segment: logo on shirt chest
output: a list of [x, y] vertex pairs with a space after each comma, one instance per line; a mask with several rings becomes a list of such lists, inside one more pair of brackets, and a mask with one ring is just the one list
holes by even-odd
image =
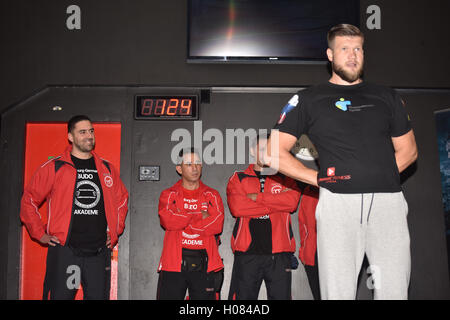
[[351, 105], [351, 101], [347, 100], [343, 99], [345, 98], [340, 98], [339, 101], [336, 102], [335, 105], [337, 108], [343, 111], [347, 111], [349, 106]]
[[111, 187], [113, 186], [113, 179], [110, 175], [106, 175], [104, 178], [104, 182], [106, 186], [110, 188]]
[[184, 209], [191, 211], [199, 209], [198, 208], [198, 199], [191, 199], [185, 198], [183, 199], [184, 203]]
[[374, 104], [370, 104], [355, 106], [352, 105], [352, 101], [350, 100], [346, 100], [345, 98], [341, 98], [337, 101], [336, 101], [334, 105], [339, 109], [345, 112], [347, 111], [352, 112], [356, 112], [361, 111], [366, 108], [376, 107], [375, 106]]
[[277, 194], [281, 193], [282, 189], [282, 186], [280, 184], [276, 184], [272, 186], [271, 189], [271, 193], [273, 194]]
[[[94, 178], [94, 176], [97, 176], [97, 170], [89, 169], [85, 168], [83, 169], [77, 169], [77, 182], [75, 188], [75, 195], [74, 200], [75, 204], [78, 208], [85, 209], [92, 209], [97, 206], [100, 200], [101, 196], [101, 191]], [[86, 214], [83, 212], [78, 212], [76, 209], [75, 214]], [[96, 212], [93, 214], [97, 214]]]

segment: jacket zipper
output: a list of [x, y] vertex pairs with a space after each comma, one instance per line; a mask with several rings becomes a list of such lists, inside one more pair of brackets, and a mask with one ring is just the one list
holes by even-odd
[[48, 206], [49, 216], [48, 214], [47, 229], [47, 234], [49, 234], [49, 229], [51, 217], [51, 197], [49, 200]]
[[287, 237], [289, 241], [290, 246], [291, 244], [290, 231], [289, 233], [290, 228], [288, 227], [290, 227], [289, 218], [291, 216], [287, 215], [286, 218], [286, 227]]
[[70, 218], [69, 227], [66, 239], [66, 243], [65, 243], [67, 246], [70, 239], [71, 232], [73, 219], [72, 215], [74, 210], [75, 201], [75, 197], [77, 180], [77, 171], [76, 169], [71, 163], [67, 162], [65, 162], [74, 168], [75, 172], [75, 182], [73, 190], [72, 206], [70, 214]]
[[234, 242], [235, 245], [235, 247], [238, 242], [238, 239], [240, 235], [241, 230], [243, 222], [244, 219], [240, 219], [240, 221], [237, 234]]
[[304, 241], [304, 249], [303, 247], [304, 251], [306, 249], [306, 245], [309, 234], [308, 230], [306, 226], [307, 225], [303, 225], [304, 228], [306, 233]]
[[[127, 203], [127, 199], [126, 198], [120, 207], [118, 207], [117, 212], [117, 218], [116, 229], [116, 233], [119, 234], [119, 230], [120, 216], [120, 211], [123, 206]], [[105, 211], [105, 219], [106, 217], [106, 209]], [[109, 231], [109, 227], [108, 225], [108, 229]]]

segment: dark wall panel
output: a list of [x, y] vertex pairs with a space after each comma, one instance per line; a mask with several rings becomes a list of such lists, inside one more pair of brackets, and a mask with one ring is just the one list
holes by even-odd
[[[432, 291], [448, 290], [449, 285], [448, 272], [444, 272], [446, 267], [448, 271], [448, 261], [445, 257], [447, 249], [446, 247], [444, 210], [443, 209], [437, 138], [434, 111], [450, 108], [450, 98], [449, 93], [435, 91], [427, 92], [420, 91], [416, 92], [407, 90], [399, 92], [405, 97], [415, 133], [419, 152], [418, 161], [408, 171], [404, 176], [405, 181], [403, 185], [410, 210], [408, 217], [411, 236], [412, 267], [410, 295], [423, 300], [437, 293]], [[428, 267], [429, 263], [443, 271], [441, 276], [435, 276]], [[440, 251], [444, 256], [437, 258]]]
[[[279, 65], [226, 64], [200, 65], [186, 63], [187, 15], [187, 1], [172, 0], [158, 1], [135, 0], [131, 1], [85, 0], [72, 1], [64, 0], [18, 0], [14, 1], [2, 1], [0, 13], [0, 40], [6, 50], [2, 50], [0, 61], [0, 88], [0, 111], [48, 84], [95, 84], [108, 85], [112, 84], [221, 86], [229, 85], [262, 86], [306, 86], [327, 80], [328, 74], [324, 65]], [[392, 1], [382, 0], [372, 1], [360, 0], [361, 26], [366, 35], [366, 79], [379, 83], [399, 87], [450, 87], [447, 75], [450, 65], [446, 52], [450, 50], [447, 33], [450, 28], [450, 20], [446, 18], [450, 8], [450, 3], [445, 0], [413, 1], [401, 0]], [[74, 4], [81, 8], [81, 30], [70, 30], [66, 29], [67, 7]], [[378, 5], [381, 10], [381, 30], [367, 30], [366, 21], [370, 15], [366, 12], [368, 5]]]

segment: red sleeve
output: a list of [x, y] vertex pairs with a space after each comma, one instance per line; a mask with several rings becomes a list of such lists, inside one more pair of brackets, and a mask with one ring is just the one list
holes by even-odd
[[54, 161], [49, 161], [38, 169], [33, 176], [31, 180], [24, 189], [24, 192], [21, 201], [20, 219], [27, 229], [30, 235], [33, 239], [40, 240], [45, 233], [45, 226], [41, 219], [41, 215], [38, 210], [40, 205], [45, 201], [53, 186], [54, 178]]
[[[206, 200], [208, 202], [208, 206], [207, 210], [209, 215], [207, 218], [203, 219], [201, 214], [196, 215], [197, 217], [191, 221], [191, 223], [188, 227], [193, 233], [197, 233], [203, 235], [209, 236], [219, 234], [222, 232], [224, 219], [224, 208], [222, 200], [219, 193], [215, 190], [210, 190], [205, 192]], [[191, 231], [187, 230], [189, 234]]]
[[[301, 193], [296, 181], [286, 176], [284, 180], [283, 187], [282, 192], [274, 194], [269, 192], [265, 193], [259, 193], [257, 197], [256, 202], [264, 206], [269, 208], [271, 212], [293, 212], [297, 210], [298, 205]], [[287, 191], [283, 191], [287, 189], [291, 189]]]
[[227, 200], [230, 211], [233, 216], [238, 217], [259, 217], [266, 214], [270, 214], [270, 209], [260, 202], [254, 201], [248, 198], [247, 197], [247, 193], [242, 187], [240, 181], [236, 172], [235, 172], [229, 180], [227, 187]]
[[305, 246], [305, 240], [307, 236], [308, 232], [306, 218], [306, 213], [304, 207], [304, 202], [307, 196], [304, 193], [303, 195], [300, 202], [300, 206], [298, 214], [299, 227], [300, 243], [300, 248], [304, 248]]
[[125, 221], [128, 211], [128, 203], [129, 195], [127, 190], [121, 179], [119, 174], [115, 167], [111, 165], [113, 177], [114, 181], [119, 181], [119, 183], [115, 183], [114, 186], [115, 190], [114, 191], [118, 199], [117, 204], [118, 202], [117, 215], [118, 213], [117, 230], [117, 236], [123, 233], [125, 226]]
[[305, 242], [308, 235], [314, 238], [309, 240], [315, 242], [315, 233], [316, 225], [315, 216], [315, 212], [318, 201], [318, 192], [317, 188], [306, 187], [301, 200], [300, 207], [298, 215], [299, 225], [299, 230], [301, 243], [301, 247], [305, 247]]
[[167, 189], [162, 192], [160, 196], [159, 201], [158, 213], [160, 218], [160, 222], [163, 227], [167, 230], [175, 231], [176, 230], [183, 230], [187, 227], [190, 222], [192, 215], [190, 215], [181, 210], [179, 205], [178, 207], [176, 202], [177, 194], [174, 190]]

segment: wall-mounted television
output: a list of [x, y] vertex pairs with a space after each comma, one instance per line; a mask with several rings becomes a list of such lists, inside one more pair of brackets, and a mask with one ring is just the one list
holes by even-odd
[[340, 23], [348, 23], [359, 26], [360, 11], [359, 0], [208, 0], [188, 0], [188, 53], [187, 61], [191, 63], [207, 63], [230, 62], [253, 63], [326, 63], [326, 34], [331, 27]]

